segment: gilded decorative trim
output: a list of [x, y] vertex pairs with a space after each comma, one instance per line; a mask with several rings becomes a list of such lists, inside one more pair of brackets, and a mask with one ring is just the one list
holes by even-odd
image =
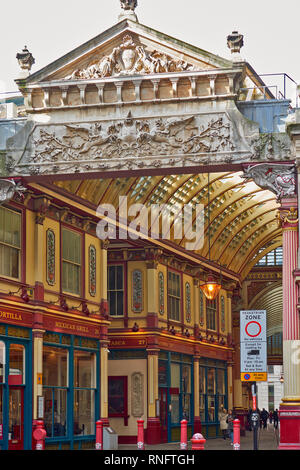
[[185, 307], [186, 313], [185, 311], [186, 317], [187, 324], [191, 322], [191, 287], [189, 282], [186, 282], [185, 287]]
[[141, 313], [143, 309], [143, 276], [142, 271], [138, 270], [134, 270], [132, 273], [132, 311], [135, 313]]
[[225, 332], [225, 299], [223, 295], [222, 295], [220, 300], [221, 310], [221, 331], [224, 332]]
[[199, 291], [199, 320], [200, 326], [203, 326], [204, 324], [204, 300], [203, 293], [200, 289]]
[[95, 297], [96, 293], [96, 249], [94, 245], [90, 245], [89, 248], [89, 292], [92, 297]]
[[48, 229], [46, 233], [47, 246], [46, 251], [47, 277], [46, 275], [47, 282], [50, 286], [54, 286], [55, 284], [55, 234], [53, 230], [52, 229]]
[[164, 276], [163, 272], [160, 271], [158, 275], [159, 285], [159, 311], [160, 315], [164, 315], [165, 310], [164, 287]]

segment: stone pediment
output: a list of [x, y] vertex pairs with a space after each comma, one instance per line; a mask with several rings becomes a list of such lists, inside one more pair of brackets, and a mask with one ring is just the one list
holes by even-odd
[[140, 74], [145, 75], [147, 74], [177, 72], [199, 70], [204, 67], [195, 65], [186, 61], [157, 50], [148, 50], [142, 43], [136, 43], [132, 35], [128, 34], [123, 36], [122, 43], [118, 46], [113, 48], [112, 52], [106, 55], [100, 56], [89, 64], [85, 67], [76, 69], [64, 79], [84, 79], [82, 80], [112, 77], [119, 77]]
[[190, 45], [147, 27], [129, 20], [124, 20], [113, 27], [40, 70], [29, 76], [26, 80], [26, 85], [36, 84], [40, 82], [99, 79], [128, 75], [142, 75], [199, 70], [207, 70], [227, 68], [232, 68], [232, 62], [198, 48]]

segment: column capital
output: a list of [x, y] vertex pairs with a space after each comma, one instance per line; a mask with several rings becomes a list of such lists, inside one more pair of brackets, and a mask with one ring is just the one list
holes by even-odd
[[299, 220], [298, 215], [298, 211], [297, 200], [293, 205], [293, 201], [290, 201], [288, 205], [283, 205], [279, 208], [276, 216], [278, 220], [278, 222], [280, 226], [284, 230], [293, 230], [297, 231], [298, 229], [298, 224]]

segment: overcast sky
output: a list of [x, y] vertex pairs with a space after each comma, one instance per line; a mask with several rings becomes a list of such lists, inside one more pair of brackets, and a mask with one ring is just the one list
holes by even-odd
[[[227, 46], [226, 38], [233, 30], [237, 30], [244, 35], [244, 46], [241, 54], [259, 74], [287, 73], [296, 81], [300, 81], [300, 0], [250, 0], [246, 2], [239, 0], [139, 0], [136, 12], [141, 23], [225, 58], [230, 58], [230, 52]], [[26, 45], [32, 53], [36, 61], [31, 72], [36, 71], [117, 23], [120, 6], [120, 0], [52, 0], [48, 1], [28, 0], [2, 0], [0, 8], [1, 25], [0, 30], [0, 91], [15, 91], [16, 87], [14, 81], [19, 71], [15, 55]], [[295, 88], [289, 88], [290, 95], [295, 95]], [[266, 84], [273, 84], [270, 79], [264, 78]]]

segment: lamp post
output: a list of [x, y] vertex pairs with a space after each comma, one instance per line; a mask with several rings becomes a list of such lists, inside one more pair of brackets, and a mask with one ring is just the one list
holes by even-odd
[[[208, 300], [214, 300], [217, 296], [221, 288], [221, 283], [218, 283], [217, 281], [211, 272], [210, 272], [207, 277], [207, 278], [206, 282], [202, 285], [199, 286]], [[208, 201], [208, 205], [207, 203], [208, 211], [208, 239], [209, 257], [209, 261], [211, 261], [211, 257], [210, 234], [210, 189], [209, 172], [207, 176], [208, 178], [208, 197], [207, 195]]]

